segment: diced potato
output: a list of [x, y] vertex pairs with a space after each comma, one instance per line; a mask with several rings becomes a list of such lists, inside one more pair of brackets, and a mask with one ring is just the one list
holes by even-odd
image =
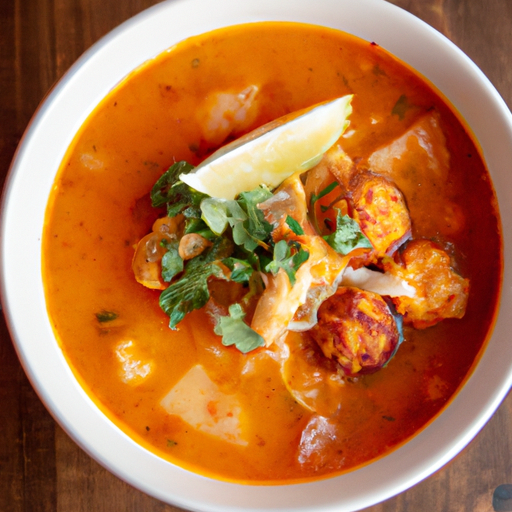
[[159, 404], [170, 414], [179, 416], [193, 428], [228, 442], [244, 446], [248, 444], [247, 440], [243, 438], [242, 425], [242, 409], [236, 396], [224, 393], [219, 389], [218, 385], [211, 380], [202, 365], [194, 365], [164, 397]]

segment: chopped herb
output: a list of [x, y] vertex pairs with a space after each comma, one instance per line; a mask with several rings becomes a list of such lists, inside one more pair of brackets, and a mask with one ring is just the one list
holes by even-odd
[[233, 252], [231, 242], [227, 239], [218, 237], [215, 241], [213, 246], [206, 252], [190, 260], [187, 264], [182, 277], [163, 291], [160, 296], [160, 306], [170, 318], [169, 328], [175, 329], [177, 324], [184, 318], [186, 314], [205, 305], [210, 297], [208, 286], [208, 279], [213, 276], [222, 279], [226, 279], [221, 267], [216, 262], [227, 257]]
[[208, 196], [193, 189], [179, 180], [179, 176], [184, 173], [190, 173], [195, 167], [183, 160], [172, 165], [160, 178], [152, 188], [150, 195], [153, 207], [158, 207], [167, 204], [167, 213], [169, 217], [173, 217], [180, 213], [185, 209], [191, 207], [198, 207], [202, 199]]
[[346, 255], [355, 249], [362, 248], [366, 248], [370, 249], [373, 247], [368, 238], [364, 235], [356, 221], [351, 218], [347, 215], [342, 215], [340, 210], [336, 208], [337, 213], [336, 230], [329, 235], [323, 237], [332, 248], [342, 255]]
[[222, 341], [223, 345], [228, 346], [235, 345], [237, 349], [243, 353], [249, 352], [257, 348], [265, 345], [264, 339], [248, 325], [244, 322], [245, 314], [240, 304], [236, 303], [229, 306], [229, 316], [218, 316], [216, 325], [214, 331], [217, 335], [222, 336]]
[[188, 234], [193, 233], [199, 234], [205, 238], [209, 240], [213, 240], [216, 236], [209, 228], [203, 220], [199, 218], [190, 218], [185, 220], [185, 225], [184, 234]]
[[321, 191], [320, 191], [318, 195], [314, 194], [311, 195], [311, 199], [310, 200], [311, 206], [315, 206], [313, 205], [320, 199], [328, 194], [338, 186], [339, 186], [339, 183], [335, 181], [336, 182], [333, 182]]
[[397, 352], [399, 347], [403, 343], [404, 339], [403, 328], [403, 316], [397, 312], [394, 304], [391, 299], [387, 297], [383, 297], [393, 317], [394, 317], [399, 336], [399, 338], [395, 347], [388, 359], [382, 367], [386, 367]]
[[287, 214], [286, 222], [287, 224], [294, 233], [298, 236], [304, 235], [304, 231], [298, 221], [297, 221], [292, 217], [288, 215]]
[[[316, 208], [315, 206], [317, 201], [327, 195], [337, 187], [341, 185], [336, 181], [334, 181], [317, 194], [312, 194], [310, 198], [310, 209], [312, 213], [314, 227], [315, 227], [318, 233], [321, 233], [321, 231], [318, 224], [318, 220], [316, 214]], [[321, 205], [321, 211], [323, 212], [327, 211], [330, 207], [325, 207]]]
[[182, 211], [182, 213], [186, 219], [200, 219], [201, 217], [201, 210], [199, 207], [193, 206], [189, 206]]
[[202, 200], [200, 206], [202, 220], [206, 223], [213, 233], [219, 236], [223, 234], [229, 224], [235, 221], [242, 221], [246, 219], [246, 215], [235, 200], [227, 200], [209, 197]]
[[[269, 248], [264, 242], [269, 236], [273, 229], [271, 224], [265, 220], [263, 212], [256, 206], [273, 196], [271, 192], [266, 186], [260, 186], [250, 191], [241, 193], [238, 200], [239, 203], [248, 216], [247, 220], [243, 222], [243, 227], [249, 238], [244, 241], [244, 247], [249, 251], [253, 250], [259, 245]], [[252, 238], [252, 244], [250, 241]]]
[[391, 422], [395, 421], [395, 418], [391, 416], [383, 415], [382, 418], [386, 420]]
[[177, 445], [178, 443], [176, 441], [169, 439], [167, 439], [167, 447], [173, 447]]
[[396, 115], [401, 120], [403, 120], [408, 109], [412, 106], [409, 102], [406, 96], [407, 95], [402, 94], [397, 101], [392, 110], [392, 115]]
[[[276, 273], [283, 267], [293, 287], [296, 281], [295, 272], [310, 256], [297, 241], [280, 241], [274, 245], [271, 235], [273, 228], [257, 205], [272, 197], [272, 192], [265, 186], [260, 186], [250, 191], [243, 192], [234, 200], [214, 198], [201, 194], [179, 180], [180, 174], [192, 171], [195, 167], [183, 161], [175, 164], [157, 181], [150, 194], [153, 206], [167, 205], [167, 215], [172, 216], [182, 213], [185, 218], [184, 234], [197, 233], [212, 241], [213, 246], [201, 254], [184, 262], [179, 256], [179, 242], [164, 242], [167, 250], [162, 259], [162, 279], [170, 284], [160, 295], [160, 306], [169, 317], [169, 327], [174, 330], [189, 312], [203, 307], [210, 298], [208, 283], [210, 278], [229, 280], [244, 284], [248, 290], [241, 302], [246, 305], [250, 299], [265, 288], [259, 272], [264, 271]], [[245, 313], [239, 303], [229, 307], [229, 316], [218, 318], [216, 333], [222, 335], [225, 346], [234, 345], [244, 353], [264, 344], [262, 337], [251, 329], [244, 321]], [[297, 236], [305, 235], [301, 225], [292, 216], [286, 216], [286, 223]], [[330, 191], [338, 183], [334, 183], [312, 200], [315, 201]], [[226, 267], [231, 271], [227, 276]]]
[[118, 314], [117, 313], [105, 310], [99, 311], [101, 312], [96, 313], [96, 317], [99, 322], [102, 323], [110, 322], [117, 319], [118, 318]]
[[253, 266], [249, 262], [239, 259], [230, 257], [232, 258], [227, 258], [222, 261], [231, 271], [231, 276], [230, 278], [232, 281], [241, 283], [248, 282], [254, 271]]
[[296, 280], [295, 274], [298, 269], [309, 257], [309, 252], [305, 250], [296, 242], [287, 243], [285, 240], [278, 241], [274, 248], [274, 258], [266, 267], [266, 271], [272, 272], [275, 276], [281, 267], [286, 273], [292, 286], [295, 284]]
[[258, 187], [252, 191], [242, 193], [237, 200], [228, 200], [212, 198], [206, 198], [201, 201], [202, 218], [214, 233], [223, 234], [229, 224], [232, 229], [233, 242], [251, 253], [259, 246], [269, 249], [266, 241], [269, 237], [272, 230], [271, 224], [266, 221], [262, 213], [256, 206], [273, 195], [266, 187]]
[[177, 274], [181, 273], [184, 269], [184, 263], [182, 259], [179, 254], [179, 241], [166, 242], [168, 241], [162, 241], [167, 249], [167, 252], [163, 255], [161, 263], [162, 269], [162, 279], [166, 282], [170, 282]]

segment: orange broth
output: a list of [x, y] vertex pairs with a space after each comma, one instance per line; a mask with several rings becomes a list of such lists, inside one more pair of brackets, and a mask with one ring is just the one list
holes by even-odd
[[[81, 385], [110, 419], [138, 443], [167, 460], [206, 476], [247, 483], [290, 483], [342, 473], [388, 453], [427, 425], [445, 406], [470, 373], [492, 327], [501, 279], [501, 243], [495, 196], [482, 157], [460, 119], [428, 83], [377, 45], [334, 30], [300, 24], [260, 23], [223, 29], [186, 40], [137, 69], [110, 93], [92, 113], [77, 134], [62, 163], [48, 205], [43, 241], [43, 271], [49, 316], [62, 350]], [[354, 94], [350, 131], [342, 141], [343, 148], [354, 161], [365, 161], [376, 149], [400, 136], [425, 113], [437, 110], [450, 156], [450, 177], [445, 187], [435, 193], [457, 208], [460, 226], [450, 226], [434, 202], [410, 198], [414, 236], [433, 238], [452, 248], [457, 270], [471, 281], [467, 312], [463, 320], [446, 320], [425, 330], [405, 329], [405, 340], [388, 366], [374, 374], [348, 379], [339, 398], [341, 406], [335, 437], [327, 451], [301, 464], [297, 459], [297, 446], [311, 413], [295, 401], [284, 386], [278, 365], [267, 359], [253, 373], [241, 374], [247, 356], [221, 343], [205, 310], [194, 311], [172, 332], [158, 302], [159, 292], [145, 288], [135, 281], [131, 267], [135, 244], [149, 231], [158, 213], [149, 206], [148, 192], [161, 174], [175, 161], [186, 160], [195, 165], [216, 148], [205, 145], [197, 112], [212, 91], [240, 90], [252, 83], [260, 86], [260, 110], [250, 129], [290, 112], [349, 93]], [[245, 447], [225, 441], [195, 429], [160, 406], [160, 401], [190, 368], [200, 362], [225, 393], [237, 393], [242, 409]], [[126, 340], [135, 342], [139, 356], [153, 364], [150, 376], [135, 384], [122, 381], [114, 347]], [[97, 321], [97, 312], [114, 311], [119, 317], [107, 329]], [[420, 187], [422, 169], [419, 165], [404, 172], [417, 172]]]

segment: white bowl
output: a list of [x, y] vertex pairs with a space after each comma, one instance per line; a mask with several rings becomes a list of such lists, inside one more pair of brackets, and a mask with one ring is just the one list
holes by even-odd
[[[157, 5], [123, 24], [86, 52], [51, 92], [35, 115], [18, 149], [4, 190], [1, 235], [2, 294], [5, 313], [19, 356], [32, 384], [47, 407], [70, 436], [95, 459], [128, 483], [165, 502], [196, 511], [353, 511], [370, 506], [405, 490], [433, 473], [463, 449], [493, 414], [512, 384], [512, 344], [508, 341], [512, 327], [512, 315], [505, 314], [512, 304], [511, 248], [512, 236], [512, 174], [508, 171], [512, 160], [512, 116], [493, 86], [473, 63], [447, 39], [408, 13], [381, 0], [174, 0]], [[100, 100], [131, 70], [184, 38], [228, 25], [265, 20], [294, 21], [323, 25], [343, 30], [377, 43], [419, 71], [441, 90], [466, 120], [480, 144], [497, 192], [503, 225], [505, 264], [501, 309], [492, 338], [470, 378], [445, 411], [417, 436], [384, 458], [343, 476], [306, 484], [279, 486], [247, 486], [216, 481], [185, 471], [144, 450], [113, 425], [96, 407], [76, 381], [56, 343], [46, 312], [41, 273], [41, 240], [46, 203], [59, 165], [69, 144], [80, 126]]]

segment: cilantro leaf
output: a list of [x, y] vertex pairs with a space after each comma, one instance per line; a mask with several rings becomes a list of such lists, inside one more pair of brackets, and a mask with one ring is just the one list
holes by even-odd
[[304, 235], [304, 231], [298, 221], [297, 221], [292, 217], [288, 215], [287, 214], [286, 223], [294, 233], [298, 236]]
[[165, 247], [167, 248], [167, 252], [163, 256], [161, 262], [162, 270], [161, 275], [164, 282], [170, 282], [173, 278], [175, 276], [183, 271], [184, 267], [184, 263], [182, 259], [179, 254], [179, 241], [173, 241], [171, 242], [165, 242]]
[[[272, 272], [275, 276], [281, 267], [287, 274], [292, 286], [295, 284], [296, 280], [295, 274], [298, 269], [309, 257], [309, 252], [305, 250], [296, 242], [291, 242], [290, 245], [284, 240], [277, 242], [274, 248], [274, 258], [265, 268], [267, 272]], [[292, 247], [294, 250], [294, 254], [292, 254]]]
[[228, 346], [235, 345], [236, 348], [243, 353], [247, 353], [257, 348], [265, 345], [264, 339], [248, 325], [243, 321], [245, 314], [240, 304], [234, 303], [229, 308], [229, 316], [217, 316], [217, 322], [214, 331], [216, 334], [222, 336], [222, 341], [223, 345]]
[[254, 271], [252, 265], [247, 261], [236, 258], [231, 257], [223, 260], [223, 262], [231, 271], [231, 280], [239, 283], [248, 282], [250, 278]]
[[266, 221], [261, 211], [257, 208], [257, 204], [267, 199], [271, 193], [267, 188], [259, 187], [251, 191], [242, 193], [237, 200], [228, 200], [212, 198], [206, 198], [201, 201], [202, 218], [214, 233], [223, 234], [228, 224], [232, 230], [233, 241], [247, 251], [252, 252], [259, 246], [268, 249], [267, 241], [272, 230], [271, 224]]
[[245, 221], [248, 217], [238, 204], [236, 200], [229, 200], [214, 198], [206, 198], [201, 201], [200, 207], [201, 209], [201, 218], [215, 234], [220, 235], [226, 230], [228, 224], [233, 227], [236, 223]]
[[371, 243], [361, 230], [357, 222], [347, 215], [342, 215], [340, 210], [336, 208], [337, 213], [336, 230], [329, 235], [323, 237], [334, 250], [343, 255], [346, 255], [355, 249], [362, 248], [372, 249], [373, 247]]
[[244, 226], [249, 234], [253, 235], [251, 236], [259, 241], [263, 241], [267, 239], [272, 231], [273, 227], [264, 217], [263, 212], [256, 206], [272, 197], [272, 193], [266, 186], [260, 186], [250, 191], [240, 193], [238, 201], [241, 206], [247, 214], [248, 218], [247, 222], [244, 222]]
[[208, 279], [212, 276], [223, 278], [223, 273], [220, 267], [216, 263], [212, 263], [200, 266], [196, 265], [191, 268], [188, 264], [186, 270], [182, 277], [163, 291], [160, 296], [160, 306], [163, 310], [170, 318], [169, 328], [175, 329], [177, 324], [184, 318], [186, 314], [196, 309], [199, 309], [207, 303], [210, 296], [208, 288]]
[[210, 297], [208, 286], [208, 279], [213, 276], [222, 279], [227, 279], [217, 262], [229, 256], [233, 249], [231, 240], [219, 237], [215, 241], [213, 246], [206, 252], [190, 260], [185, 267], [184, 274], [161, 293], [159, 302], [162, 309], [170, 318], [170, 328], [175, 329], [177, 324], [184, 318], [186, 314], [205, 305]]
[[105, 310], [100, 310], [102, 311], [97, 312], [95, 316], [100, 323], [110, 322], [117, 319], [118, 318], [118, 314], [114, 312]]
[[163, 205], [169, 201], [169, 191], [171, 187], [179, 181], [179, 175], [183, 173], [190, 173], [195, 167], [185, 161], [181, 161], [174, 164], [157, 180], [150, 193], [151, 202], [153, 207], [158, 207]]
[[193, 233], [199, 234], [205, 238], [209, 240], [213, 240], [216, 236], [209, 228], [203, 220], [199, 218], [188, 218], [185, 222], [184, 234], [188, 234]]
[[195, 168], [186, 161], [181, 161], [174, 164], [160, 177], [151, 190], [150, 195], [153, 207], [158, 207], [167, 204], [167, 212], [169, 217], [173, 217], [190, 207], [198, 207], [202, 199], [209, 196], [193, 189], [179, 180], [179, 175], [183, 173], [189, 173]]
[[391, 299], [387, 297], [383, 297], [393, 317], [394, 317], [396, 326], [398, 331], [399, 337], [398, 341], [393, 351], [387, 360], [382, 366], [383, 368], [387, 366], [391, 360], [396, 354], [400, 345], [404, 342], [403, 323], [403, 316], [397, 312], [394, 304]]
[[182, 213], [186, 219], [200, 219], [201, 217], [201, 211], [199, 207], [197, 206], [190, 206], [188, 207], [182, 211]]

